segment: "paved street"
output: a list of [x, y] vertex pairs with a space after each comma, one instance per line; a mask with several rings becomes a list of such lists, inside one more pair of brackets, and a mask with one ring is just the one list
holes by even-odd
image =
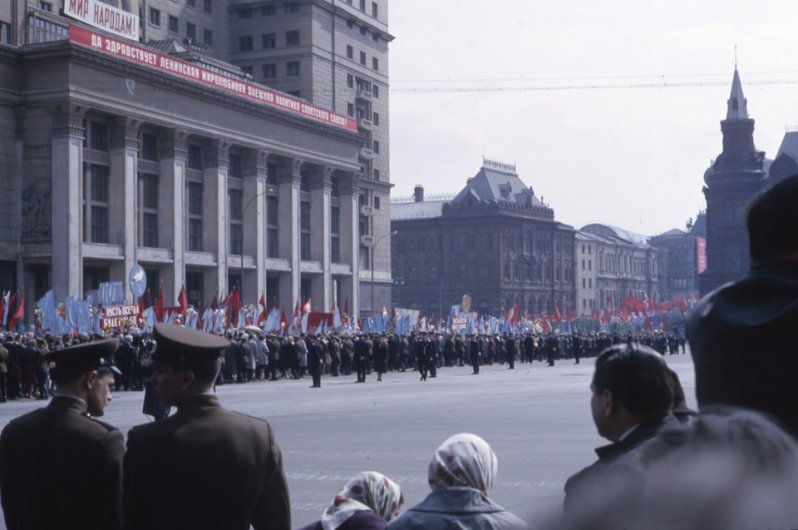
[[[433, 451], [446, 437], [459, 432], [474, 432], [489, 441], [499, 460], [498, 478], [492, 496], [498, 503], [537, 524], [560, 508], [563, 484], [568, 475], [595, 460], [592, 448], [605, 443], [595, 432], [589, 412], [589, 382], [595, 360], [587, 358], [580, 366], [564, 360], [551, 369], [541, 362], [528, 365], [518, 363], [513, 371], [498, 365], [483, 367], [479, 376], [471, 375], [470, 367], [439, 369], [437, 378], [420, 383], [415, 372], [389, 373], [380, 384], [372, 374], [366, 384], [355, 384], [355, 376], [337, 378], [323, 377], [321, 389], [309, 389], [310, 379], [220, 386], [218, 390], [223, 405], [271, 421], [283, 451], [292, 502], [293, 527], [299, 527], [316, 519], [353, 472], [378, 469], [401, 484], [408, 507], [422, 500], [429, 491], [426, 481], [427, 465]], [[124, 430], [147, 420], [140, 412], [143, 393], [117, 392], [104, 419]], [[680, 376], [691, 406], [695, 407], [693, 370], [689, 354], [665, 357]], [[42, 402], [24, 400], [0, 405], [0, 424], [4, 426], [12, 417], [41, 406]]]

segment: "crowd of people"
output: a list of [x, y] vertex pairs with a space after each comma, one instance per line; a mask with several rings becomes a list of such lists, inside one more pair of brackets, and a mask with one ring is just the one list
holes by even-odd
[[[569, 337], [450, 337], [427, 334], [405, 340], [394, 337], [299, 337], [217, 336], [170, 324], [156, 323], [152, 334], [153, 350], [132, 354], [152, 374], [148, 379], [163, 407], [177, 407], [176, 413], [131, 429], [126, 441], [116, 428], [100, 421], [116, 376], [134, 389], [137, 378], [116, 369], [110, 359], [126, 346], [147, 344], [148, 338], [78, 340], [33, 357], [39, 341], [15, 346], [14, 393], [45, 398], [54, 385], [56, 393], [47, 406], [11, 421], [0, 434], [0, 497], [8, 529], [76, 528], [89, 529], [291, 529], [291, 508], [281, 454], [269, 422], [224, 409], [213, 389], [220, 383], [302, 376], [306, 368], [316, 388], [326, 366], [331, 376], [345, 374], [349, 360], [361, 383], [371, 368], [381, 377], [388, 369], [418, 369], [422, 380], [440, 368], [474, 361], [474, 374], [482, 363], [530, 362], [549, 358], [549, 352], [576, 359], [599, 350], [590, 387], [590, 410], [597, 433], [611, 443], [596, 449], [597, 461], [566, 479], [564, 509], [550, 527], [560, 529], [737, 529], [798, 527], [798, 505], [792, 500], [798, 488], [798, 389], [793, 379], [798, 359], [798, 208], [798, 175], [775, 185], [753, 203], [747, 216], [753, 264], [747, 276], [704, 296], [687, 323], [687, 336], [695, 366], [698, 412], [687, 409], [679, 379], [668, 367], [660, 337], [642, 345], [644, 337]], [[525, 522], [488, 497], [496, 478], [497, 458], [485, 439], [463, 432], [447, 439], [434, 453], [427, 470], [430, 494], [416, 506], [404, 508], [400, 485], [375, 470], [354, 475], [315, 522], [302, 530], [397, 530], [439, 528], [510, 530], [528, 528]], [[8, 351], [6, 373], [13, 361]]]

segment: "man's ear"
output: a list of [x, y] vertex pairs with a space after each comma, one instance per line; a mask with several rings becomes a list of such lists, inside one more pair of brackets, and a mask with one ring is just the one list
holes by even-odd
[[97, 378], [98, 374], [97, 370], [92, 370], [92, 371], [85, 373], [82, 382], [83, 389], [84, 388], [87, 390], [91, 389], [95, 382]]
[[601, 411], [605, 417], [611, 417], [616, 411], [617, 405], [614, 400], [612, 393], [607, 389], [606, 389], [601, 392], [600, 397], [600, 403]]
[[187, 388], [191, 387], [194, 382], [195, 378], [195, 373], [191, 370], [187, 369], [182, 372], [183, 374], [182, 379], [183, 377], [182, 385], [183, 389], [187, 389]]

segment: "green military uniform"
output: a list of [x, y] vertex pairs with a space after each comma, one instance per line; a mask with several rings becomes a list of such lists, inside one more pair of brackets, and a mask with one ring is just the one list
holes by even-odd
[[[86, 402], [74, 396], [55, 396], [47, 407], [26, 414], [10, 422], [3, 430], [0, 440], [0, 494], [6, 525], [9, 530], [42, 529], [115, 530], [121, 528], [122, 472], [124, 441], [122, 433], [113, 427], [88, 416]], [[67, 363], [67, 357], [97, 357], [96, 366], [100, 365], [98, 355], [108, 355], [116, 349], [116, 339], [82, 345], [60, 351], [57, 367]]]
[[[128, 434], [128, 451], [125, 457], [124, 502], [126, 530], [160, 529], [247, 530], [252, 525], [256, 529], [290, 530], [290, 509], [287, 484], [283, 471], [281, 454], [268, 422], [224, 409], [215, 394], [183, 395], [176, 400], [177, 413], [165, 419], [133, 428]], [[220, 355], [228, 342], [214, 336], [168, 325], [157, 324], [154, 335], [158, 345], [154, 360], [165, 363], [183, 362], [195, 355]]]

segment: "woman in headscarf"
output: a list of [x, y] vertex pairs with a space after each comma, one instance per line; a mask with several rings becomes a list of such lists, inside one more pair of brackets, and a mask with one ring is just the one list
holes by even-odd
[[382, 530], [386, 528], [388, 522], [397, 516], [403, 502], [400, 486], [378, 472], [361, 472], [350, 479], [343, 489], [336, 496], [332, 504], [325, 509], [320, 520], [304, 527], [299, 530]]
[[497, 458], [488, 444], [479, 436], [464, 433], [450, 437], [437, 449], [429, 466], [428, 481], [432, 491], [421, 503], [408, 510], [388, 526], [390, 530], [463, 528], [473, 530], [514, 530], [528, 528], [523, 521], [491, 500], [487, 495], [494, 483], [497, 471]]

